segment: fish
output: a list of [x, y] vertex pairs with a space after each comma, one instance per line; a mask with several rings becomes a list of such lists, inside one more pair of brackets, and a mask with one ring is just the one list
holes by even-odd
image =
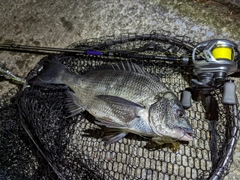
[[95, 117], [95, 123], [108, 129], [108, 132], [104, 139], [107, 145], [118, 141], [130, 133], [136, 134], [143, 137], [151, 138], [152, 141], [158, 144], [173, 143], [177, 141], [192, 141], [194, 133], [184, 109], [177, 97], [160, 79], [143, 70], [140, 66], [130, 62], [124, 62], [112, 64], [107, 64], [96, 67], [82, 74], [79, 74], [69, 71], [66, 66], [55, 60], [45, 60], [42, 66], [34, 77], [27, 82], [29, 85], [34, 84], [63, 84], [69, 87], [70, 90], [67, 92], [66, 105], [71, 116], [73, 116], [86, 111]]

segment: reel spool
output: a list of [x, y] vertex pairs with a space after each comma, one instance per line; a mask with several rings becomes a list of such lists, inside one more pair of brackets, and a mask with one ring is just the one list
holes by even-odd
[[227, 76], [232, 74], [236, 72], [238, 69], [239, 53], [237, 44], [231, 41], [222, 39], [214, 39], [216, 40], [211, 40], [203, 42], [199, 44], [195, 47], [193, 51], [192, 56], [194, 67], [194, 73], [198, 78], [199, 80], [194, 79], [192, 80], [196, 85], [208, 87], [206, 86], [213, 86], [217, 84], [218, 83], [214, 81], [224, 81]]

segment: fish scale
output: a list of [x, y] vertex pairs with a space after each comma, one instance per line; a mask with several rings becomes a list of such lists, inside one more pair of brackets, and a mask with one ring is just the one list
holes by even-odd
[[[115, 71], [116, 72], [108, 71], [99, 71], [94, 71], [83, 76], [83, 79], [86, 79], [86, 81], [84, 80], [82, 85], [78, 83], [67, 84], [73, 89], [77, 89], [79, 91], [79, 95], [86, 98], [86, 94], [92, 96], [92, 94], [96, 95], [101, 94], [105, 94], [127, 98], [132, 101], [138, 103], [142, 104], [145, 106], [149, 104], [146, 101], [152, 100], [155, 98], [156, 94], [158, 94], [164, 90], [169, 91], [162, 83], [157, 83], [150, 78], [145, 76], [129, 72]], [[88, 97], [88, 102], [83, 102], [88, 104], [92, 103]], [[164, 86], [165, 87], [160, 87], [160, 85]], [[80, 94], [83, 93], [83, 95]]]

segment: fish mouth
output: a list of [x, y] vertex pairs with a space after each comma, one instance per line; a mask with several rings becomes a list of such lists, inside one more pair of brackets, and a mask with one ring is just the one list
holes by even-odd
[[175, 129], [175, 134], [174, 132], [175, 138], [176, 138], [181, 141], [192, 141], [193, 139], [194, 132], [193, 131], [191, 128], [184, 128], [180, 127], [182, 128], [178, 127], [180, 128]]

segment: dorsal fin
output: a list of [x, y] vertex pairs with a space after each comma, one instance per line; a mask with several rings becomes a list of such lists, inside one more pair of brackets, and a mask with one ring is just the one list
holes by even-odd
[[89, 70], [91, 71], [98, 70], [116, 70], [129, 71], [138, 73], [148, 75], [150, 75], [142, 69], [137, 65], [131, 62], [125, 62], [121, 61], [120, 63], [112, 64], [106, 64], [98, 66], [93, 69]]

